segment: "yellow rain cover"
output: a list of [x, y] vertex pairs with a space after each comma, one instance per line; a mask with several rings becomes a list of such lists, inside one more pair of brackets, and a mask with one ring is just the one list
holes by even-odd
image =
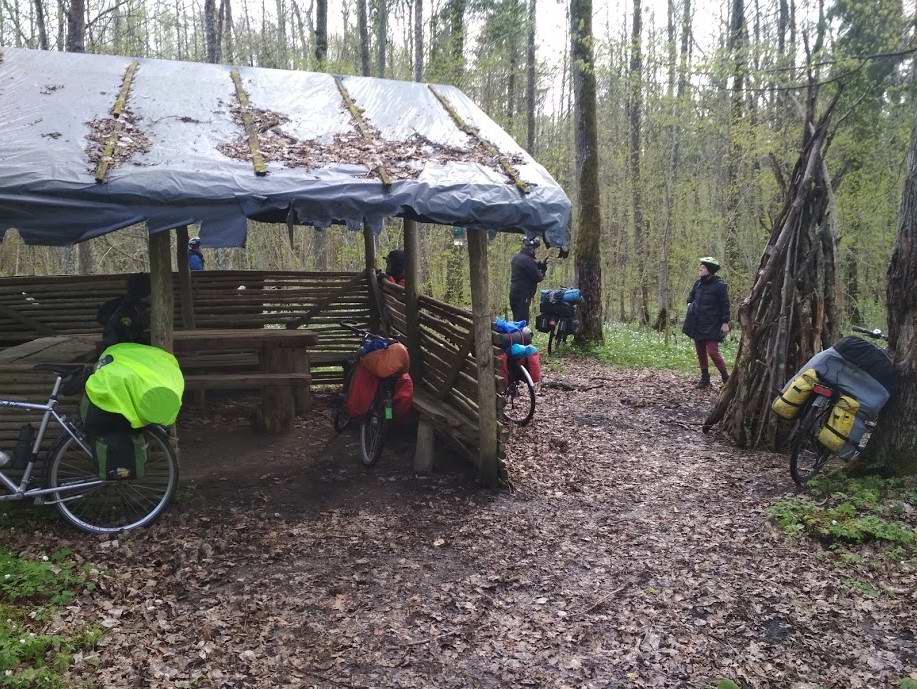
[[819, 442], [833, 452], [838, 453], [843, 449], [854, 424], [860, 405], [858, 401], [852, 397], [844, 395], [837, 402], [832, 409], [828, 419], [818, 435]]
[[808, 368], [788, 386], [782, 394], [775, 399], [772, 405], [773, 412], [782, 418], [790, 420], [795, 418], [812, 393], [814, 386], [818, 381], [818, 376], [815, 368]]
[[86, 395], [93, 404], [107, 412], [120, 414], [127, 418], [133, 428], [138, 429], [151, 424], [173, 425], [180, 409], [184, 387], [184, 380], [177, 361], [172, 354], [156, 347], [131, 343], [120, 343], [103, 350], [95, 371], [86, 382]]

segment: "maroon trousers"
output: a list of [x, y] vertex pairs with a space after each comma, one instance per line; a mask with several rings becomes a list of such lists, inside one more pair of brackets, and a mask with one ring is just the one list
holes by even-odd
[[695, 347], [699, 363], [701, 370], [705, 371], [709, 369], [708, 357], [713, 360], [715, 366], [722, 374], [727, 372], [725, 362], [719, 351], [719, 343], [715, 340], [695, 340]]

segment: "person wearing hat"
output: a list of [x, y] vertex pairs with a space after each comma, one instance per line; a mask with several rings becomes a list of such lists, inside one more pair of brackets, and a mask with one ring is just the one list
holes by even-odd
[[729, 331], [730, 313], [730, 306], [727, 283], [716, 274], [721, 266], [715, 257], [702, 257], [699, 262], [699, 278], [694, 284], [688, 298], [688, 309], [682, 330], [686, 335], [694, 340], [701, 376], [697, 384], [698, 389], [710, 387], [709, 360], [711, 358], [725, 384], [730, 376], [719, 350], [719, 344]]
[[511, 259], [511, 267], [510, 304], [514, 321], [524, 321], [528, 324], [530, 317], [530, 305], [537, 289], [537, 284], [544, 279], [547, 267], [547, 261], [539, 262], [535, 260], [536, 250], [540, 244], [539, 238], [524, 238], [521, 250]]
[[193, 271], [200, 271], [204, 270], [205, 261], [200, 246], [201, 243], [199, 237], [194, 237], [189, 240], [188, 247], [189, 268]]

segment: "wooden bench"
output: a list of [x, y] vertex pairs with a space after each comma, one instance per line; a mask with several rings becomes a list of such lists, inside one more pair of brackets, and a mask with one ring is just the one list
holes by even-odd
[[425, 390], [420, 390], [415, 386], [413, 401], [414, 409], [418, 416], [417, 438], [414, 459], [414, 471], [419, 474], [431, 474], [434, 466], [437, 433], [449, 438], [457, 447], [473, 461], [476, 461], [479, 438], [471, 430], [477, 428], [476, 422]]

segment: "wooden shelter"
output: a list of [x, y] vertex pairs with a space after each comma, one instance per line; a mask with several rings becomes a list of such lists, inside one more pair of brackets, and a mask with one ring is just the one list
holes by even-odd
[[[149, 231], [153, 343], [173, 351], [176, 320], [183, 330], [257, 328], [280, 325], [315, 332], [316, 340], [308, 349], [309, 382], [336, 382], [327, 372], [355, 344], [336, 324], [342, 314], [389, 329], [409, 343], [421, 420], [420, 468], [429, 463], [429, 446], [434, 426], [470, 450], [486, 483], [497, 483], [499, 448], [492, 320], [487, 290], [488, 256], [487, 230], [523, 232], [565, 249], [569, 242], [570, 202], [551, 176], [464, 95], [453, 87], [286, 71], [6, 49], [0, 58], [0, 233], [15, 227], [28, 244], [67, 245], [144, 221]], [[248, 219], [325, 227], [335, 222], [363, 232], [367, 262], [361, 273], [189, 273], [185, 252], [189, 225], [198, 225], [205, 247], [244, 245]], [[87, 309], [118, 288], [119, 276], [0, 279], [0, 346], [23, 345], [38, 338], [94, 331], [96, 324]], [[418, 294], [418, 230], [425, 221], [467, 228], [473, 307], [471, 313]], [[407, 271], [404, 289], [377, 281], [373, 235], [390, 216], [403, 218]], [[273, 361], [260, 380], [295, 400], [296, 373], [267, 375], [283, 362]], [[192, 352], [208, 372], [221, 361], [238, 364], [248, 352]], [[171, 232], [177, 234], [177, 275], [172, 270]]]

